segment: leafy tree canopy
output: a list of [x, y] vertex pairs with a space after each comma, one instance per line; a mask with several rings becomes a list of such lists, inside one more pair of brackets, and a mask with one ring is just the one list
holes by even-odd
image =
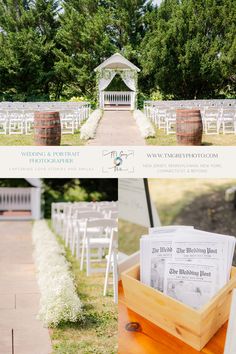
[[142, 69], [139, 75], [139, 88], [141, 101], [151, 95], [166, 97], [182, 98], [235, 96], [236, 68], [236, 2], [232, 0], [163, 0], [159, 7], [153, 6], [153, 1], [139, 0], [21, 0], [0, 0], [0, 98], [7, 100], [50, 100], [69, 99], [73, 96], [83, 96], [91, 100], [96, 98], [96, 82], [94, 68], [115, 52], [120, 52]]
[[221, 1], [217, 0], [165, 0], [161, 5], [156, 15], [152, 19], [151, 30], [147, 32], [142, 44], [142, 64], [144, 72], [148, 78], [152, 78], [150, 89], [158, 88], [166, 94], [173, 94], [175, 98], [194, 98], [216, 96], [220, 94], [222, 90], [227, 91], [227, 87], [234, 93], [235, 89], [236, 49], [236, 39], [235, 35], [236, 25], [236, 2], [232, 0]]

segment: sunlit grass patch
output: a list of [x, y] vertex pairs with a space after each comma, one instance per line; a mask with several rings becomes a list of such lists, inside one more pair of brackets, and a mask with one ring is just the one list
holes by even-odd
[[[236, 146], [236, 135], [234, 134], [230, 134], [222, 135], [224, 134], [214, 135], [207, 135], [203, 134], [202, 143], [203, 146], [208, 146], [212, 145], [217, 146]], [[148, 145], [165, 146], [174, 146], [178, 145], [177, 143], [176, 136], [175, 134], [171, 134], [167, 135], [163, 129], [159, 129], [155, 128], [156, 136], [152, 138], [147, 138], [146, 141], [147, 146]]]

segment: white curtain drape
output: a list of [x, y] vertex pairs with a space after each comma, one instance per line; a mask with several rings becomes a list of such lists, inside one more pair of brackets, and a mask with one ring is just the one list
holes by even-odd
[[131, 71], [124, 71], [120, 73], [122, 79], [128, 88], [133, 91], [136, 91], [136, 82], [134, 73]]
[[101, 91], [102, 91], [106, 89], [109, 85], [115, 76], [116, 74], [115, 70], [114, 72], [110, 72], [109, 76], [108, 77], [104, 77], [100, 78], [98, 86], [100, 92]]

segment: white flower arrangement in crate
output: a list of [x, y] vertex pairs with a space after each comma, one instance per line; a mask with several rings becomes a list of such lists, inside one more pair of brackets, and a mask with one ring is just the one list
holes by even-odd
[[75, 322], [83, 317], [82, 314], [82, 305], [75, 288], [74, 280], [69, 268], [69, 265], [65, 257], [65, 251], [63, 247], [59, 245], [54, 235], [47, 225], [45, 220], [44, 220], [34, 222], [33, 231], [33, 241], [35, 249], [34, 254], [35, 261], [38, 273], [38, 282], [41, 294], [39, 316], [39, 317], [47, 327], [54, 327], [63, 322]]

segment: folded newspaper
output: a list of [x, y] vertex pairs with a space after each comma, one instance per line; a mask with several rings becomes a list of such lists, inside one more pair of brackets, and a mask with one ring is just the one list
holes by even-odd
[[206, 303], [229, 281], [235, 246], [235, 238], [231, 236], [201, 231], [189, 226], [170, 226], [166, 227], [151, 228], [148, 235], [142, 236], [140, 243], [140, 280], [145, 284], [152, 287], [181, 302], [196, 309], [200, 308]]

